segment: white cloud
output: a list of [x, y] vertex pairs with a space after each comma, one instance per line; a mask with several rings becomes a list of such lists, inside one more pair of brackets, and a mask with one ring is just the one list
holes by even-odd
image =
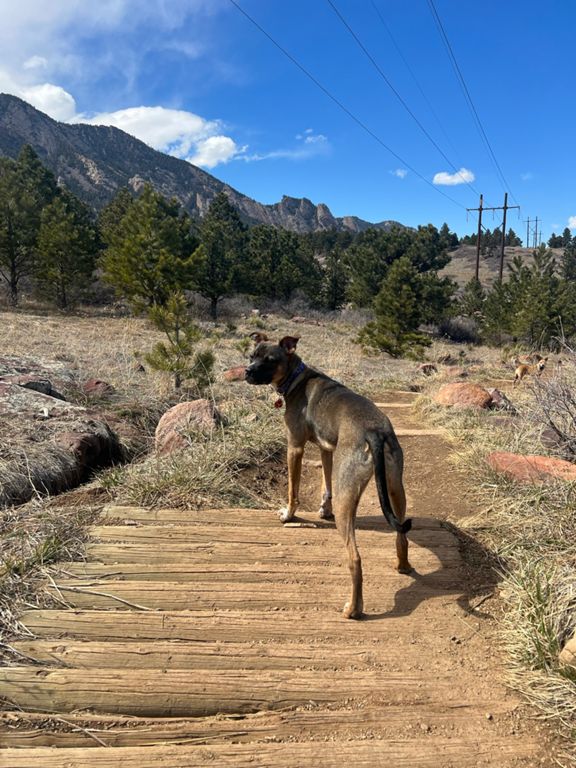
[[101, 113], [89, 118], [82, 115], [76, 116], [73, 121], [99, 125], [114, 126], [143, 141], [154, 148], [203, 167], [213, 168], [220, 164], [228, 162], [242, 153], [244, 148], [239, 147], [233, 139], [222, 134], [222, 122], [217, 120], [209, 121], [191, 112], [160, 107], [149, 107], [141, 106], [108, 113]]
[[568, 220], [568, 226], [571, 230], [575, 230], [576, 228], [576, 216], [570, 216]]
[[304, 137], [304, 144], [324, 144], [328, 142], [328, 140], [326, 136], [322, 134], [309, 134]]
[[240, 155], [246, 148], [239, 148], [237, 144], [230, 137], [219, 135], [221, 136], [213, 136], [198, 143], [196, 153], [187, 159], [193, 164], [208, 168], [213, 168], [220, 164], [226, 163]]
[[407, 176], [408, 172], [407, 170], [402, 168], [399, 168], [389, 172], [397, 178], [403, 179]]
[[298, 161], [306, 160], [316, 156], [329, 154], [331, 150], [331, 146], [327, 137], [322, 134], [316, 134], [312, 128], [307, 128], [303, 132], [296, 135], [298, 143], [295, 147], [271, 150], [266, 152], [247, 154], [245, 152], [238, 158], [248, 162], [269, 160], [284, 159]]
[[444, 185], [453, 186], [472, 182], [475, 180], [475, 176], [473, 172], [463, 167], [457, 172], [453, 174], [450, 174], [446, 172], [440, 172], [435, 174], [433, 178], [433, 183], [437, 185]]
[[76, 104], [72, 95], [59, 86], [49, 83], [43, 83], [43, 84], [21, 89], [22, 98], [30, 103], [37, 108], [59, 121], [66, 122], [72, 119], [76, 112]]
[[23, 63], [23, 68], [28, 70], [33, 69], [46, 69], [48, 66], [48, 60], [44, 57], [36, 55], [33, 55]]
[[29, 85], [24, 82], [20, 82], [7, 72], [0, 69], [0, 92], [8, 93], [18, 96], [55, 119], [61, 121], [67, 121], [73, 118], [76, 112], [76, 104], [72, 95], [58, 85], [47, 82], [35, 85]]

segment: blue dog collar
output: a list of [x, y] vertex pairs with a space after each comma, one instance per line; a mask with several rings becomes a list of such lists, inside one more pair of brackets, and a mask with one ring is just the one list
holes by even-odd
[[276, 391], [283, 396], [287, 395], [292, 385], [298, 377], [303, 373], [306, 368], [305, 364], [301, 362], [284, 383], [283, 385], [276, 388]]

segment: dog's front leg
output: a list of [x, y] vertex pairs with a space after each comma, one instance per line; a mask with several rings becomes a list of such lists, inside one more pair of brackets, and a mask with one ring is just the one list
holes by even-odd
[[299, 503], [299, 491], [301, 476], [302, 461], [304, 449], [303, 446], [291, 445], [289, 443], [287, 456], [288, 462], [288, 506], [280, 510], [280, 518], [283, 523], [291, 520], [294, 516], [297, 507]]
[[321, 455], [323, 474], [322, 498], [320, 507], [319, 514], [322, 519], [333, 520], [334, 518], [332, 503], [332, 470], [333, 460], [332, 451], [321, 450]]

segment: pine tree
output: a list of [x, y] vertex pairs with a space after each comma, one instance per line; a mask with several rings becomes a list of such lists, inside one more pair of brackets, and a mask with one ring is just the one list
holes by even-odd
[[558, 312], [558, 279], [556, 275], [556, 263], [553, 255], [543, 244], [535, 253], [531, 267], [526, 266], [520, 257], [515, 258], [510, 267], [510, 278], [508, 284], [511, 305], [513, 309], [510, 315], [509, 328], [513, 336], [524, 340], [531, 345], [541, 345], [547, 343], [557, 330]]
[[472, 278], [465, 286], [461, 297], [458, 304], [459, 314], [465, 317], [469, 317], [481, 322], [484, 315], [484, 306], [486, 299], [486, 293], [478, 279]]
[[562, 235], [557, 235], [553, 232], [547, 243], [549, 248], [561, 248], [564, 244]]
[[238, 214], [225, 193], [221, 192], [213, 199], [200, 227], [200, 245], [193, 255], [194, 275], [194, 289], [210, 301], [210, 312], [213, 320], [217, 320], [219, 301], [235, 288], [242, 269], [242, 260], [246, 243], [247, 231]]
[[114, 287], [118, 294], [128, 299], [136, 309], [165, 304], [173, 293], [191, 287], [194, 270], [192, 255], [198, 243], [192, 231], [190, 218], [182, 211], [177, 201], [169, 201], [147, 184], [140, 197], [128, 206], [116, 230], [106, 225], [102, 236], [110, 241], [101, 261], [105, 280]]
[[359, 235], [354, 242], [344, 253], [344, 263], [348, 272], [349, 280], [347, 292], [347, 298], [355, 304], [362, 307], [370, 306], [377, 294], [391, 264], [407, 252], [413, 241], [414, 237], [413, 233], [405, 229], [394, 229], [388, 232], [374, 228], [370, 228]]
[[37, 156], [29, 146], [25, 145], [22, 149], [16, 162], [7, 158], [0, 158], [0, 275], [7, 283], [11, 305], [15, 306], [18, 302], [21, 281], [32, 274], [33, 270], [42, 209], [54, 198], [58, 191], [54, 177], [41, 163]]
[[482, 323], [482, 335], [487, 343], [498, 345], [502, 344], [504, 338], [510, 331], [510, 326], [511, 316], [514, 309], [508, 284], [498, 280], [487, 294], [484, 304], [484, 315]]
[[325, 255], [323, 267], [323, 278], [320, 297], [320, 302], [322, 307], [330, 311], [336, 311], [342, 308], [345, 302], [348, 283], [348, 276], [342, 258], [342, 253], [337, 250], [333, 250]]
[[561, 327], [560, 331], [566, 338], [570, 339], [576, 336], [576, 239], [572, 239], [571, 244], [565, 248], [560, 265], [560, 274], [558, 304], [558, 309], [560, 317]]
[[518, 235], [514, 231], [512, 228], [509, 228], [505, 241], [505, 245], [511, 247], [520, 246], [522, 245], [522, 241]]
[[119, 245], [118, 241], [122, 238], [122, 223], [124, 218], [134, 203], [134, 199], [129, 189], [125, 187], [119, 189], [112, 199], [100, 212], [98, 218], [98, 228], [101, 239], [106, 246]]
[[38, 236], [38, 255], [35, 267], [35, 275], [42, 293], [52, 298], [60, 309], [67, 309], [75, 300], [80, 290], [86, 286], [94, 270], [96, 250], [95, 231], [90, 225], [88, 212], [81, 202], [66, 191], [62, 191], [51, 203], [42, 210], [40, 228]]
[[156, 305], [149, 309], [148, 315], [154, 326], [165, 334], [167, 341], [157, 343], [151, 352], [145, 355], [146, 362], [154, 369], [171, 373], [174, 377], [174, 385], [177, 390], [185, 379], [193, 379], [201, 393], [213, 382], [214, 354], [209, 350], [195, 351], [196, 344], [203, 337], [200, 329], [191, 321], [185, 297], [182, 293], [176, 293], [168, 298], [164, 306]]
[[430, 339], [418, 331], [423, 317], [423, 288], [419, 273], [406, 255], [395, 261], [390, 268], [374, 301], [374, 311], [375, 319], [364, 327], [360, 334], [360, 340], [367, 345], [388, 352], [393, 358], [409, 353], [418, 355], [419, 348], [430, 345]]

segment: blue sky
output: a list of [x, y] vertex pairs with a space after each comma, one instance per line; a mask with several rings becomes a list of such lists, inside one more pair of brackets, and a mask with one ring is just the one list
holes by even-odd
[[[521, 204], [521, 213], [509, 212], [509, 224], [524, 238], [527, 218], [540, 217], [544, 237], [569, 225], [576, 231], [576, 196], [574, 190], [574, 103], [576, 3], [571, 0], [484, 2], [438, 0], [434, 3], [503, 176], [503, 183], [476, 127], [432, 15], [429, 0], [261, 0], [236, 0], [249, 14], [355, 117], [350, 117], [227, 0], [101, 0], [96, 4], [80, 0], [0, 0], [0, 91], [16, 93], [61, 121], [115, 124], [155, 147], [196, 163], [240, 191], [264, 203], [275, 203], [285, 194], [327, 204], [335, 215], [355, 215], [373, 222], [392, 218], [408, 225], [447, 223], [460, 234], [476, 230], [476, 213], [467, 218], [466, 207], [477, 207], [480, 191], [487, 205], [502, 205], [505, 188], [509, 193], [509, 204]], [[443, 154], [422, 132], [335, 13], [334, 5]], [[501, 223], [489, 213], [484, 222], [490, 229]]]

